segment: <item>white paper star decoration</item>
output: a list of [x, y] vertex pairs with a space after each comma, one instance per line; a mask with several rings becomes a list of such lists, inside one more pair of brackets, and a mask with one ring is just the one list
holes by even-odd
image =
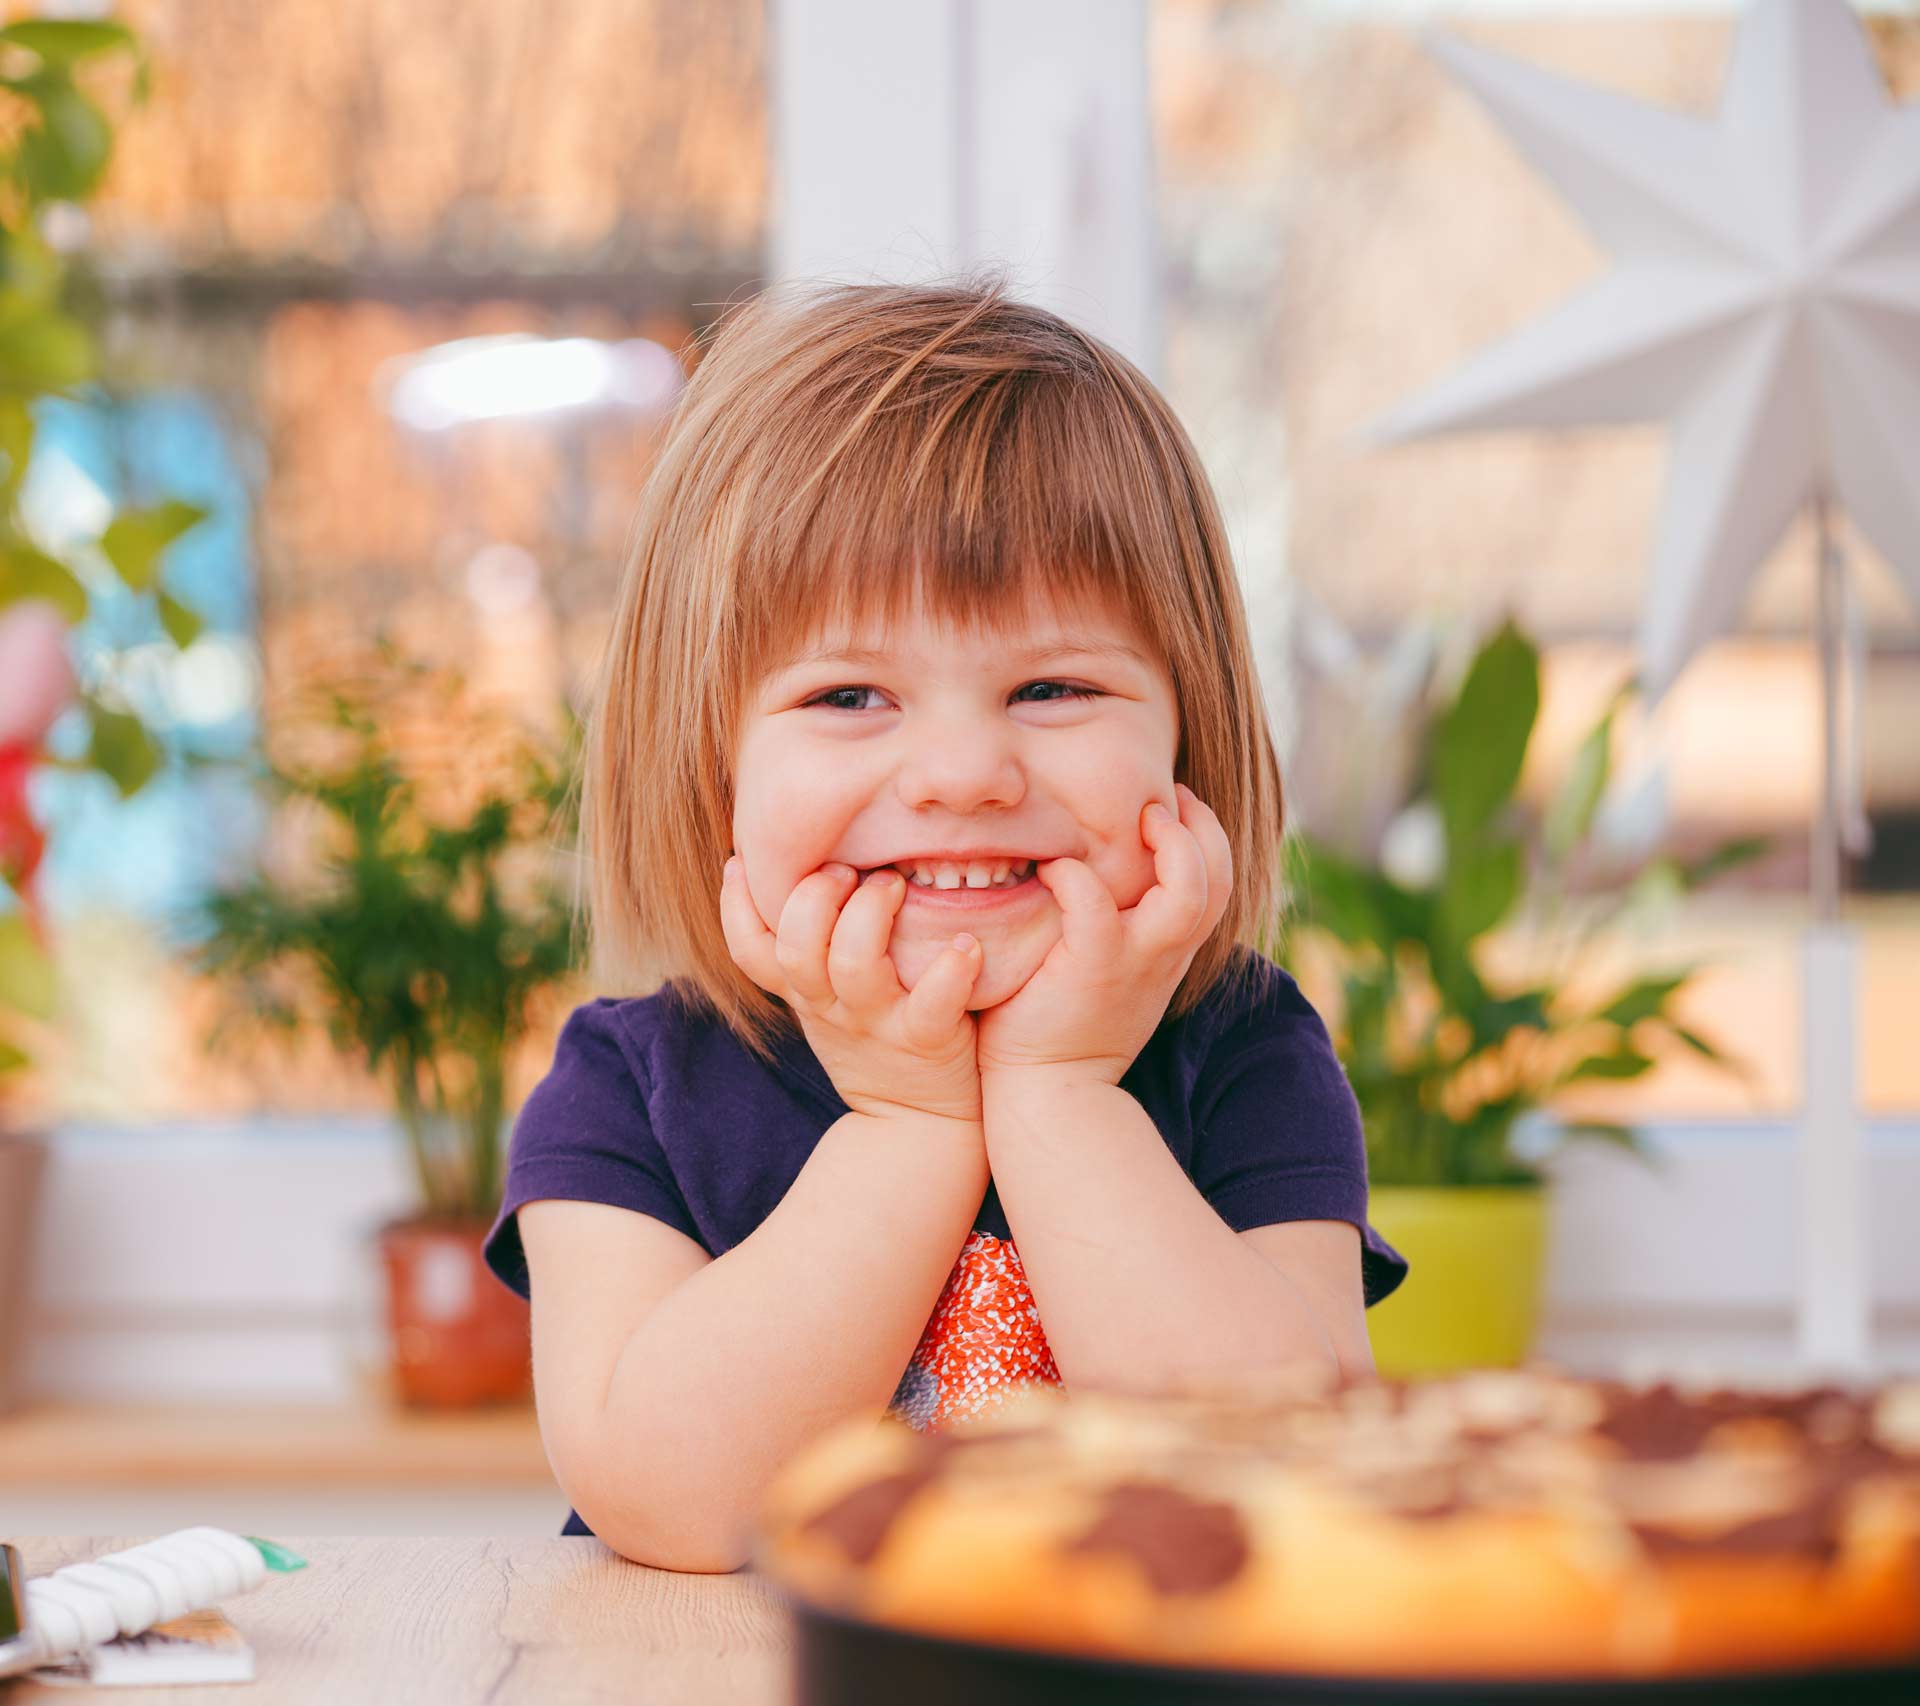
[[1374, 424], [1369, 435], [1382, 444], [1443, 431], [1671, 420], [1671, 455], [1640, 639], [1641, 684], [1649, 707], [1658, 701], [1694, 652], [1733, 623], [1747, 586], [1800, 507], [1822, 494], [1840, 502], [1920, 607], [1920, 104], [1891, 104], [1864, 31], [1845, 0], [1756, 0], [1739, 22], [1717, 118], [1683, 115], [1575, 82], [1447, 36], [1429, 35], [1429, 48], [1477, 95], [1566, 198], [1618, 264], [1588, 289], [1478, 356], [1459, 372]]

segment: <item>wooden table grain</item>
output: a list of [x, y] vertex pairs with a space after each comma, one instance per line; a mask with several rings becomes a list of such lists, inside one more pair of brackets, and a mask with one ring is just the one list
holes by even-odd
[[[255, 1649], [256, 1684], [111, 1690], [84, 1695], [120, 1706], [238, 1706], [251, 1696], [276, 1706], [390, 1700], [412, 1705], [613, 1702], [629, 1706], [791, 1706], [791, 1618], [778, 1589], [749, 1569], [727, 1575], [680, 1574], [632, 1564], [594, 1539], [353, 1538], [273, 1536], [309, 1560], [309, 1568], [268, 1582], [222, 1607]], [[34, 1575], [155, 1536], [11, 1538]], [[18, 1680], [0, 1683], [0, 1706], [72, 1706], [82, 1693]]]

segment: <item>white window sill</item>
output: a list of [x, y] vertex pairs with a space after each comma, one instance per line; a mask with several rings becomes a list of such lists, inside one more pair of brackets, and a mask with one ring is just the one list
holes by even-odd
[[[71, 1127], [57, 1131], [41, 1223], [28, 1365], [29, 1391], [45, 1400], [349, 1404], [384, 1360], [374, 1236], [382, 1222], [411, 1208], [414, 1195], [398, 1133], [380, 1119], [252, 1119], [143, 1129]], [[1686, 1362], [1733, 1368], [1790, 1354], [1796, 1274], [1797, 1133], [1787, 1120], [1648, 1122], [1647, 1137], [1671, 1163], [1663, 1178], [1623, 1154], [1581, 1144], [1559, 1159], [1540, 1353], [1579, 1368]], [[1920, 1241], [1911, 1237], [1911, 1205], [1920, 1201], [1920, 1119], [1868, 1121], [1876, 1354], [1890, 1366], [1920, 1369]]]

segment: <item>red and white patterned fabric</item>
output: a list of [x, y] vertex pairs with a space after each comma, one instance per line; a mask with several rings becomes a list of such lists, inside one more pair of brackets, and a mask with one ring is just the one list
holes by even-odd
[[1012, 1390], [1036, 1382], [1059, 1385], [1061, 1378], [1042, 1327], [1038, 1309], [1014, 1244], [976, 1229], [966, 1240], [887, 1412], [920, 1431], [939, 1432], [998, 1406]]

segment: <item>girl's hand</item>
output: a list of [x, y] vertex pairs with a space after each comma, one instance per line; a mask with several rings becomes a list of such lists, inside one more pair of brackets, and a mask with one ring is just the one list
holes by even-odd
[[1229, 903], [1232, 875], [1231, 843], [1216, 817], [1185, 785], [1175, 784], [1181, 812], [1177, 820], [1154, 801], [1142, 813], [1142, 838], [1153, 854], [1156, 883], [1136, 905], [1122, 913], [1106, 886], [1084, 862], [1064, 857], [1036, 866], [1036, 875], [1055, 897], [1063, 915], [1063, 933], [1039, 968], [1014, 995], [976, 1015], [982, 1078], [1039, 1068], [1070, 1073], [1075, 1080], [1117, 1084], [1162, 1019], [1174, 991]]
[[887, 950], [894, 919], [905, 894], [906, 881], [894, 869], [873, 872], [856, 885], [851, 867], [835, 863], [810, 874], [795, 887], [782, 909], [777, 933], [770, 931], [756, 908], [737, 857], [727, 861], [720, 901], [723, 928], [732, 957], [758, 985], [786, 1001], [841, 1098], [856, 1112], [885, 1117], [908, 1112], [979, 1123], [982, 1118], [975, 1021], [967, 1006], [984, 959], [977, 941], [944, 950], [909, 992], [900, 984]]

